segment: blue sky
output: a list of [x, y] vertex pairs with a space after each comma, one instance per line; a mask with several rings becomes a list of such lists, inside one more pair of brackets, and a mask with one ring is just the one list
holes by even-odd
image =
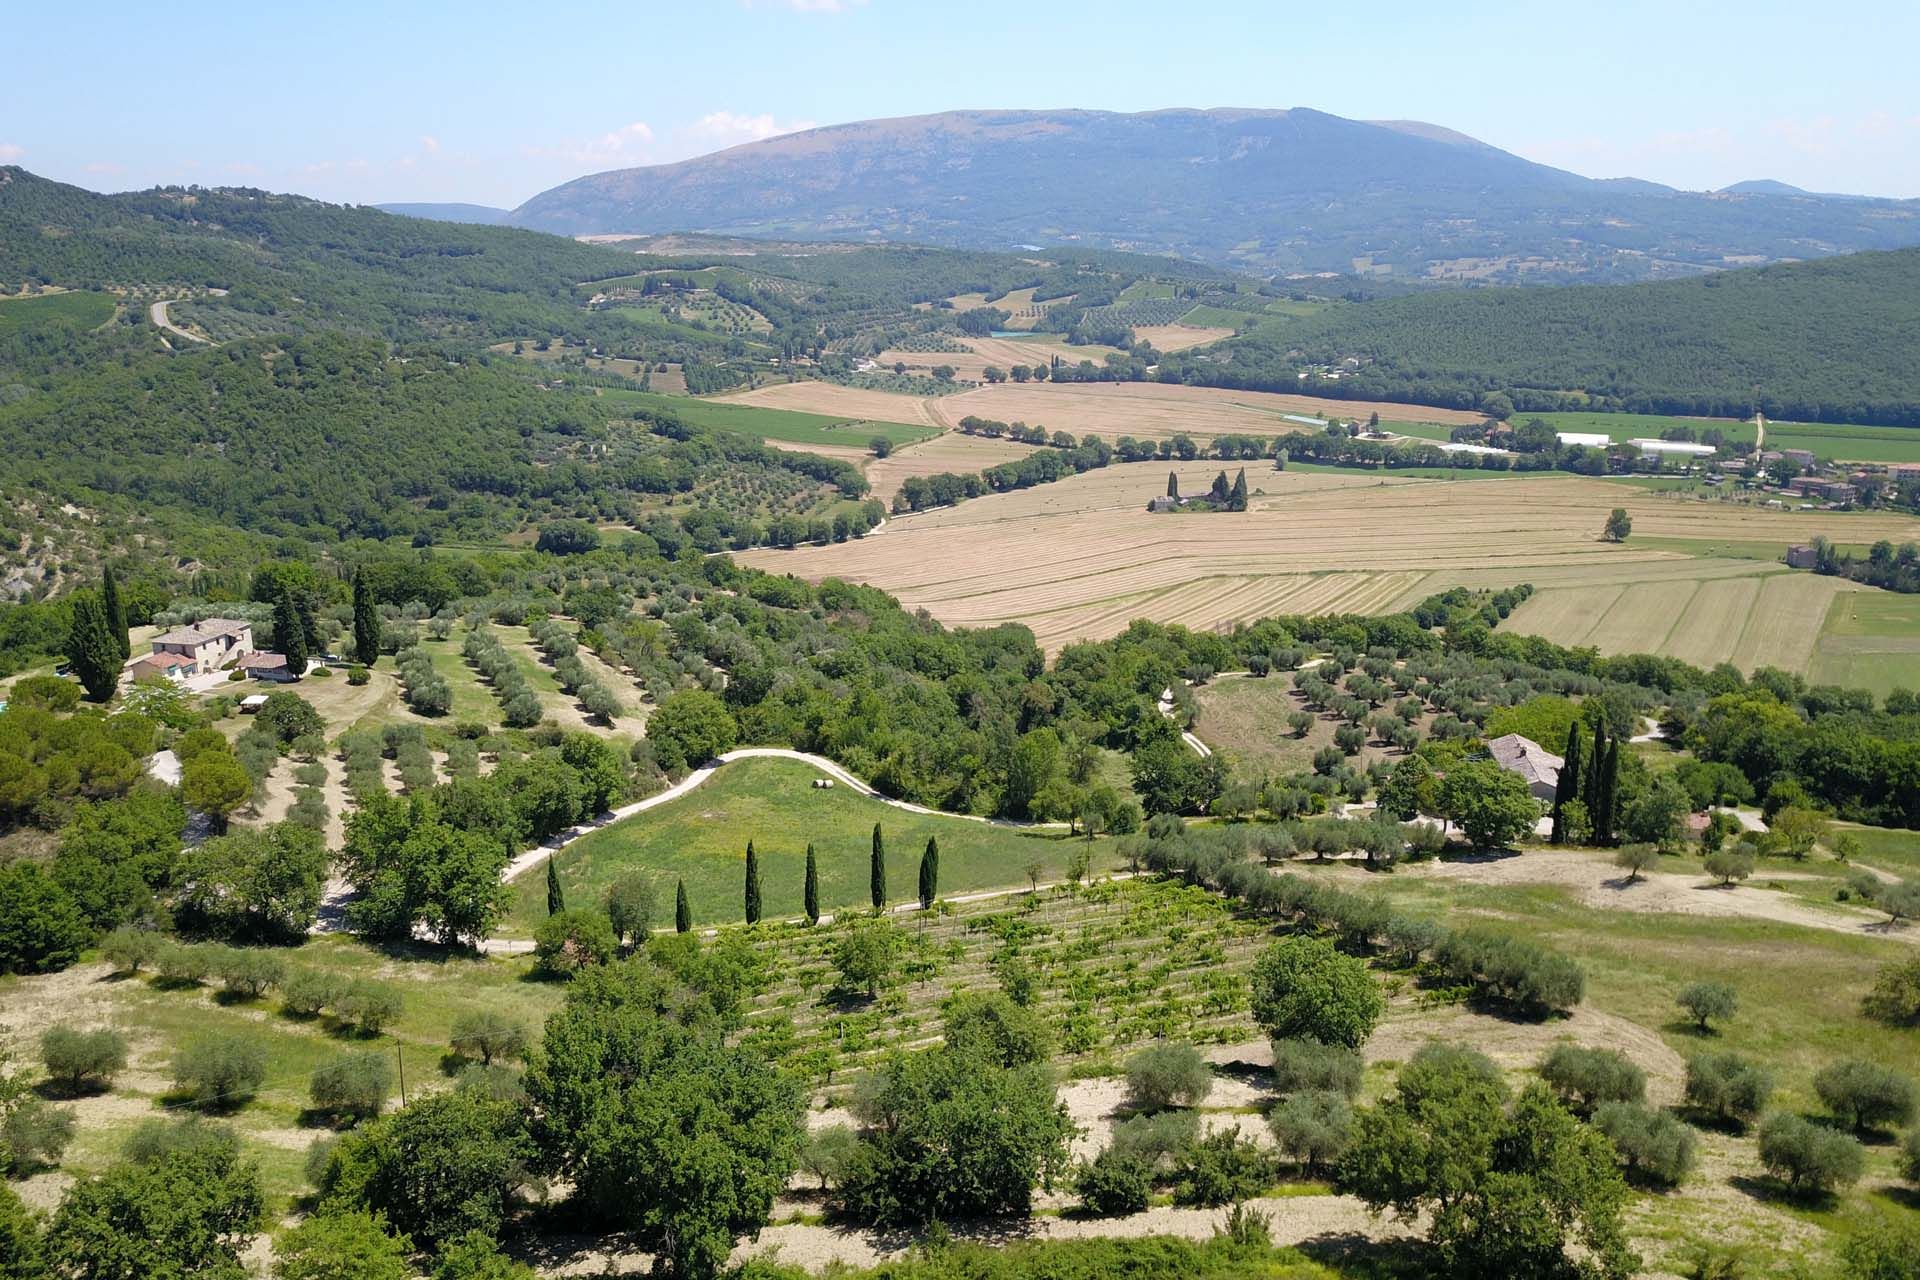
[[1638, 176], [1696, 189], [1767, 176], [1812, 189], [1920, 197], [1920, 81], [1909, 63], [1920, 42], [1920, 7], [1911, 1], [1730, 4], [1715, 0], [1562, 4], [1387, 2], [1352, 8], [1250, 0], [1174, 4], [1068, 0], [713, 0], [486, 4], [333, 2], [314, 14], [268, 4], [13, 5], [5, 23], [10, 56], [0, 83], [0, 161], [100, 190], [168, 183], [247, 184], [347, 201], [462, 200], [509, 206], [580, 173], [673, 160], [798, 127], [967, 107], [1310, 107], [1354, 118], [1417, 118], [1455, 128], [1524, 156], [1594, 176]]

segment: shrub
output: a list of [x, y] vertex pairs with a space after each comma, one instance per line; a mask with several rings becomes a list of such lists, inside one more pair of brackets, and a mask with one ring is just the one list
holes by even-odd
[[151, 966], [163, 940], [152, 931], [129, 926], [122, 926], [112, 931], [102, 940], [100, 947], [103, 957], [112, 964], [116, 973], [138, 973], [142, 968]]
[[452, 1026], [451, 1046], [456, 1053], [478, 1059], [481, 1063], [490, 1065], [497, 1059], [516, 1059], [524, 1054], [528, 1039], [525, 1025], [496, 1011], [481, 1010], [458, 1015]]
[[0, 1120], [0, 1174], [23, 1177], [38, 1168], [56, 1166], [72, 1138], [75, 1124], [71, 1109], [53, 1106], [38, 1098], [28, 1095], [16, 1101]]
[[213, 948], [205, 944], [186, 944], [164, 940], [156, 949], [153, 960], [154, 970], [160, 978], [169, 983], [183, 985], [197, 984], [205, 979], [212, 970], [215, 959]]
[[349, 667], [347, 673], [347, 681], [350, 686], [358, 687], [367, 685], [370, 680], [370, 671], [364, 666], [355, 664]]
[[1751, 876], [1755, 865], [1754, 857], [1740, 848], [1718, 850], [1707, 855], [1704, 861], [1704, 867], [1708, 874], [1720, 881], [1722, 886], [1729, 886], [1736, 881], [1743, 881]]
[[1017, 1003], [1004, 992], [955, 994], [942, 1004], [943, 1039], [951, 1052], [979, 1053], [1006, 1067], [1046, 1061], [1051, 1052], [1053, 1038], [1044, 1018], [1038, 1012]]
[[215, 956], [214, 970], [227, 991], [248, 998], [259, 998], [269, 989], [280, 984], [286, 976], [286, 963], [280, 956], [259, 948], [224, 948]]
[[1768, 1116], [1758, 1128], [1758, 1145], [1761, 1162], [1769, 1173], [1785, 1182], [1791, 1192], [1801, 1195], [1822, 1195], [1857, 1181], [1865, 1170], [1865, 1153], [1856, 1139], [1790, 1113], [1778, 1113]]
[[202, 1110], [236, 1109], [250, 1100], [266, 1077], [267, 1059], [264, 1048], [248, 1038], [214, 1033], [191, 1040], [176, 1054], [173, 1071], [176, 1089]]
[[1084, 1211], [1097, 1216], [1117, 1216], [1142, 1212], [1148, 1207], [1152, 1189], [1153, 1167], [1139, 1157], [1117, 1152], [1109, 1148], [1079, 1168], [1075, 1181]]
[[1904, 960], [1886, 963], [1879, 971], [1873, 988], [1863, 1001], [1863, 1012], [1870, 1018], [1892, 1026], [1920, 1026], [1920, 953]]
[[1174, 1160], [1198, 1140], [1200, 1133], [1200, 1115], [1190, 1111], [1169, 1111], [1129, 1118], [1115, 1125], [1108, 1149], [1117, 1155], [1142, 1160], [1156, 1173], [1170, 1168]]
[[822, 1190], [829, 1190], [842, 1182], [859, 1145], [859, 1138], [849, 1125], [835, 1124], [811, 1131], [802, 1141], [798, 1155], [798, 1166], [814, 1177]]
[[1602, 1102], [1594, 1111], [1592, 1125], [1607, 1136], [1617, 1150], [1630, 1177], [1666, 1186], [1678, 1185], [1692, 1168], [1697, 1143], [1692, 1129], [1666, 1111], [1630, 1101]]
[[333, 1010], [343, 1021], [351, 1025], [362, 1035], [377, 1035], [400, 1016], [403, 1010], [403, 999], [398, 989], [386, 984], [368, 980], [355, 980], [337, 993], [332, 1003]]
[[1902, 1175], [1907, 1181], [1920, 1183], [1920, 1127], [1908, 1132], [1901, 1142], [1899, 1162]]
[[1226, 1129], [1200, 1139], [1181, 1154], [1176, 1165], [1174, 1199], [1177, 1204], [1193, 1207], [1217, 1207], [1252, 1198], [1265, 1189], [1271, 1178], [1270, 1162], [1260, 1148], [1240, 1135], [1236, 1129]]
[[654, 890], [646, 876], [636, 874], [621, 877], [608, 889], [605, 902], [606, 913], [618, 941], [624, 946], [637, 946], [649, 936], [657, 906]]
[[291, 1014], [304, 1017], [315, 1016], [332, 1005], [341, 989], [341, 982], [332, 974], [318, 970], [294, 969], [282, 981], [280, 989], [283, 1010]]
[[1274, 1087], [1283, 1094], [1305, 1091], [1334, 1091], [1350, 1099], [1359, 1093], [1363, 1072], [1363, 1060], [1358, 1050], [1302, 1039], [1275, 1040], [1272, 1046]]
[[1336, 1090], [1306, 1090], [1291, 1094], [1270, 1112], [1267, 1119], [1269, 1128], [1280, 1150], [1301, 1164], [1309, 1171], [1330, 1166], [1343, 1154], [1351, 1137], [1352, 1109], [1347, 1097]]
[[1817, 1072], [1813, 1080], [1815, 1092], [1832, 1113], [1858, 1132], [1896, 1127], [1910, 1123], [1916, 1112], [1916, 1088], [1912, 1078], [1893, 1070], [1870, 1062], [1851, 1060], [1832, 1064]]
[[537, 926], [535, 933], [535, 953], [540, 971], [551, 976], [567, 976], [593, 965], [603, 964], [614, 957], [620, 948], [612, 926], [605, 913], [583, 910], [563, 910], [550, 915]]
[[1711, 1030], [1711, 1019], [1727, 1020], [1735, 1016], [1738, 1007], [1737, 994], [1731, 986], [1723, 983], [1702, 981], [1689, 984], [1681, 990], [1676, 998], [1676, 1003], [1694, 1018], [1699, 1029], [1704, 1032]]
[[413, 1246], [407, 1237], [388, 1234], [384, 1218], [361, 1210], [338, 1210], [311, 1217], [280, 1236], [274, 1243], [274, 1280], [338, 1280], [349, 1276], [354, 1280], [409, 1280], [415, 1273], [408, 1260]]
[[393, 1085], [393, 1068], [384, 1052], [344, 1054], [316, 1068], [310, 1080], [310, 1096], [316, 1110], [330, 1115], [363, 1118], [379, 1114]]
[[1578, 1114], [1590, 1115], [1598, 1104], [1609, 1102], [1639, 1102], [1645, 1097], [1645, 1072], [1617, 1051], [1562, 1044], [1554, 1048], [1540, 1066], [1539, 1073], [1567, 1105]]
[[1209, 1065], [1197, 1049], [1187, 1043], [1163, 1043], [1149, 1046], [1132, 1055], [1127, 1064], [1128, 1105], [1139, 1110], [1160, 1110], [1175, 1106], [1197, 1106], [1212, 1091], [1213, 1079]]
[[1723, 1124], [1742, 1126], [1762, 1112], [1773, 1087], [1772, 1077], [1766, 1070], [1733, 1053], [1705, 1053], [1690, 1058], [1687, 1063], [1684, 1093], [1685, 1102]]
[[1251, 974], [1254, 1016], [1271, 1035], [1284, 1038], [1303, 1038], [1356, 1048], [1370, 1036], [1385, 1008], [1384, 997], [1361, 961], [1340, 954], [1331, 943], [1318, 938], [1292, 937], [1272, 943], [1257, 959]]
[[127, 1065], [128, 1047], [124, 1036], [109, 1028], [84, 1031], [62, 1025], [48, 1029], [41, 1037], [41, 1058], [50, 1078], [67, 1093], [73, 1094], [109, 1088], [114, 1077]]
[[1435, 962], [1454, 984], [1474, 986], [1486, 995], [1535, 1014], [1573, 1008], [1584, 996], [1585, 973], [1575, 961], [1527, 940], [1472, 927], [1448, 935], [1434, 949]]
[[1850, 1236], [1841, 1247], [1841, 1254], [1846, 1280], [1909, 1280], [1920, 1273], [1920, 1228], [1882, 1217]]

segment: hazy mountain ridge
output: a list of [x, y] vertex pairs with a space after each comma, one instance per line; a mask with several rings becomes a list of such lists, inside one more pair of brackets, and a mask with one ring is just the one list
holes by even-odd
[[1411, 121], [1361, 122], [1306, 109], [1121, 112], [1086, 111], [967, 111], [847, 124], [786, 135], [681, 162], [588, 175], [535, 196], [510, 214], [512, 224], [568, 234], [649, 233], [696, 230], [745, 235], [904, 240], [978, 248], [1074, 244], [1176, 254], [1264, 272], [1350, 271], [1460, 279], [1625, 280], [1691, 274], [1728, 265], [1920, 244], [1920, 203], [1764, 193], [1692, 193], [1633, 179], [1596, 180], [1529, 161], [1440, 126]]
[[428, 220], [481, 225], [498, 225], [506, 222], [511, 214], [510, 210], [485, 205], [457, 202], [390, 202], [374, 206], [385, 212]]

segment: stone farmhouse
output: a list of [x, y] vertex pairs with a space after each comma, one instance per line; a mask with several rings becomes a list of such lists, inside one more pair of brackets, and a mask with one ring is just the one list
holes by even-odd
[[1533, 741], [1519, 734], [1510, 734], [1488, 740], [1486, 746], [1494, 763], [1504, 770], [1519, 776], [1527, 783], [1530, 792], [1541, 801], [1552, 801], [1556, 789], [1560, 771], [1564, 763], [1563, 758], [1549, 752]]

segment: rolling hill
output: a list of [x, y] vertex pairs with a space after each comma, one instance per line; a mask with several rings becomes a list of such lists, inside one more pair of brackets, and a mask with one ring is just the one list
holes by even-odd
[[1247, 334], [1209, 352], [1167, 356], [1161, 378], [1253, 389], [1300, 390], [1300, 370], [1352, 357], [1362, 366], [1337, 382], [1311, 384], [1321, 394], [1471, 407], [1486, 393], [1505, 392], [1521, 410], [1605, 409], [1744, 417], [1758, 407], [1776, 419], [1920, 426], [1920, 373], [1912, 355], [1920, 346], [1920, 248], [1716, 273], [1703, 278], [1604, 288], [1511, 288], [1431, 290], [1340, 307]]
[[533, 197], [510, 215], [512, 224], [570, 235], [701, 230], [747, 235], [902, 240], [977, 248], [1076, 245], [1168, 253], [1265, 272], [1343, 271], [1438, 280], [1621, 281], [1691, 274], [1728, 265], [1920, 244], [1920, 201], [1844, 200], [1788, 192], [1690, 193], [1632, 179], [1596, 180], [1531, 162], [1442, 127], [1407, 121], [1366, 122], [1297, 110], [1170, 110], [1136, 114], [1088, 111], [968, 111], [834, 126], [768, 139], [679, 163], [611, 171], [580, 178]]

